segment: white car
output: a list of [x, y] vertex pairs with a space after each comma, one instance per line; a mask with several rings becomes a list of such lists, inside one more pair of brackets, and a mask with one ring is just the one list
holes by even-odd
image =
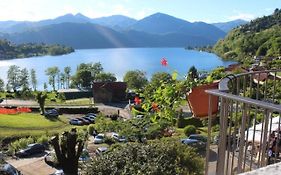
[[103, 134], [98, 134], [94, 139], [94, 143], [97, 144], [103, 143], [105, 138], [105, 135]]
[[120, 142], [126, 142], [127, 141], [125, 137], [123, 136], [119, 136], [119, 134], [114, 132], [113, 131], [111, 137], [117, 141]]

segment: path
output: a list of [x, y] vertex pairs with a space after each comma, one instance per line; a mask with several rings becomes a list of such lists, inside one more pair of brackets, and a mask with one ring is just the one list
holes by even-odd
[[14, 159], [10, 159], [6, 161], [9, 163], [19, 170], [24, 175], [48, 175], [52, 174], [57, 170], [47, 165], [44, 161], [44, 154], [43, 156], [31, 158], [17, 159], [19, 160]]

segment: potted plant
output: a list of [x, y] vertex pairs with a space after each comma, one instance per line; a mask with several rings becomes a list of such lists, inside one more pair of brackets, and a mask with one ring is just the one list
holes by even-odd
[[[215, 81], [225, 76], [224, 69], [223, 67], [220, 67], [214, 70], [205, 78], [200, 80], [196, 69], [193, 65], [189, 71], [188, 77], [188, 81], [190, 81], [190, 90], [187, 94], [187, 98], [188, 104], [192, 113], [193, 113], [194, 117], [200, 118], [204, 118], [208, 116], [209, 110], [209, 95], [204, 91], [208, 90], [213, 89], [218, 89], [218, 87], [219, 81]], [[218, 102], [219, 100], [217, 96], [212, 96], [211, 101], [212, 107], [211, 105], [212, 113], [212, 114], [216, 114], [218, 111]]]

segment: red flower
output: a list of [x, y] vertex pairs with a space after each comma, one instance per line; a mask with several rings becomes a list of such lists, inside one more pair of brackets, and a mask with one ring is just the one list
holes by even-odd
[[153, 102], [152, 104], [152, 108], [154, 111], [158, 111], [159, 110], [158, 105], [158, 104]]
[[141, 99], [139, 97], [135, 97], [134, 101], [136, 105], [141, 104]]
[[166, 58], [162, 58], [161, 63], [162, 66], [167, 66], [168, 64], [168, 62]]

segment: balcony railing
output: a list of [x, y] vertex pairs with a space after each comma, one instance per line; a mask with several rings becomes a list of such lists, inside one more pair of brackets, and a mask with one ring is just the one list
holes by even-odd
[[[209, 112], [208, 135], [206, 162], [206, 174], [214, 174], [214, 172], [211, 173], [211, 168], [209, 164], [210, 152], [217, 152], [217, 158], [215, 174], [221, 175], [232, 174], [236, 174], [260, 168], [279, 161], [279, 148], [281, 145], [281, 134], [280, 130], [281, 110], [281, 105], [279, 105], [281, 101], [281, 78], [280, 76], [281, 70], [272, 70], [268, 71], [249, 72], [237, 75], [230, 75], [222, 80], [221, 81], [218, 90], [209, 90], [205, 91], [209, 94]], [[215, 117], [211, 115], [212, 99], [215, 97], [219, 97], [219, 124], [218, 145], [210, 147], [212, 141], [211, 134], [212, 123]]]

